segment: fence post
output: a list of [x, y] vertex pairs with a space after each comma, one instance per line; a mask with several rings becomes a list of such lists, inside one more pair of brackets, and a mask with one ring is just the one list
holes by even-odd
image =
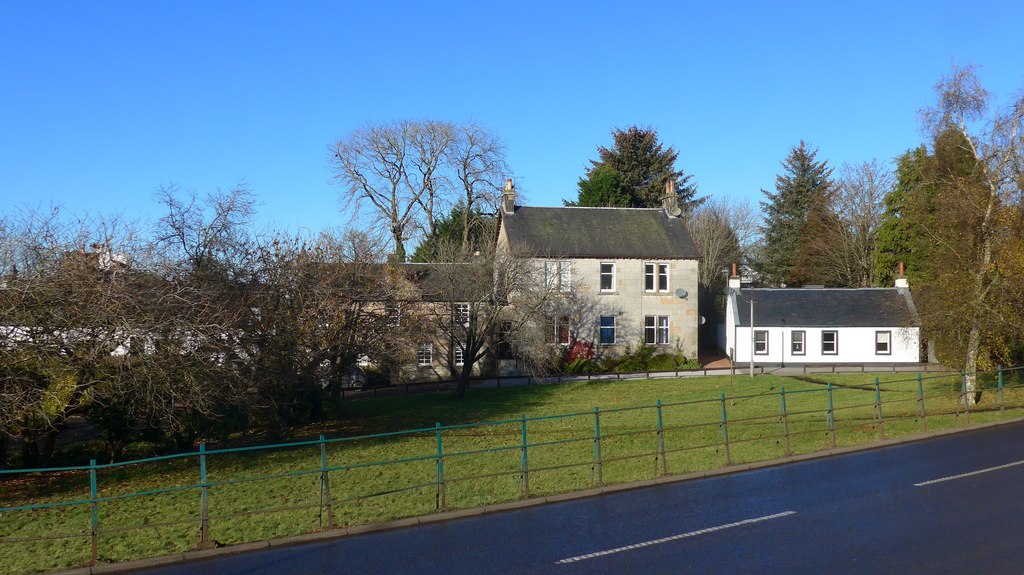
[[200, 472], [200, 482], [201, 498], [200, 523], [200, 548], [205, 547], [209, 540], [208, 496], [206, 456], [206, 446], [204, 441], [199, 446]]
[[724, 391], [720, 397], [722, 420], [723, 439], [726, 459], [726, 466], [731, 465], [731, 457], [728, 433], [728, 428], [726, 404], [726, 397]]
[[436, 508], [441, 511], [446, 511], [446, 498], [444, 478], [443, 452], [441, 428], [440, 422], [436, 422], [435, 429], [437, 452], [436, 459], [437, 483]]
[[831, 444], [834, 449], [836, 446], [836, 435], [834, 415], [833, 390], [832, 385], [829, 381], [827, 384], [827, 398], [828, 402], [827, 407], [827, 418], [828, 432], [831, 436]]
[[1001, 419], [1005, 419], [1005, 406], [1003, 393], [1004, 381], [1003, 366], [999, 365], [998, 368], [998, 373], [997, 388], [998, 400], [1000, 411]]
[[964, 407], [966, 416], [965, 425], [970, 426], [970, 405], [971, 401], [968, 397], [966, 371], [961, 371], [962, 381], [961, 403]]
[[595, 405], [594, 412], [594, 445], [593, 456], [596, 469], [598, 486], [603, 488], [603, 467], [601, 451], [600, 418], [600, 413], [599, 408]]
[[920, 371], [917, 375], [918, 391], [918, 398], [919, 410], [922, 423], [922, 431], [927, 432], [926, 412], [924, 405], [924, 399], [922, 377]]
[[528, 449], [527, 426], [527, 422], [525, 414], [521, 414], [521, 436], [522, 440], [521, 457], [521, 498], [529, 498], [529, 484]]
[[89, 465], [90, 487], [90, 529], [91, 551], [91, 565], [96, 565], [98, 561], [98, 493], [97, 482], [96, 459], [91, 459]]
[[785, 443], [785, 453], [788, 457], [792, 455], [791, 444], [788, 421], [788, 413], [786, 401], [786, 396], [784, 387], [780, 387], [781, 415], [783, 427], [783, 432]]
[[330, 491], [329, 472], [327, 464], [326, 449], [326, 441], [324, 435], [320, 435], [319, 442], [321, 465], [321, 493], [320, 528], [323, 529], [323, 522], [322, 518], [324, 503], [326, 501], [327, 519], [327, 528], [332, 529], [334, 525], [332, 504]]
[[879, 423], [880, 438], [885, 440], [884, 422], [883, 411], [880, 390], [880, 382], [878, 377], [874, 378], [875, 392], [875, 404], [876, 416]]
[[[658, 448], [662, 465], [662, 475], [667, 475], [668, 473], [663, 423], [662, 404], [660, 399], [656, 401], [657, 419], [657, 426]], [[655, 470], [657, 474], [657, 460], [655, 463]]]

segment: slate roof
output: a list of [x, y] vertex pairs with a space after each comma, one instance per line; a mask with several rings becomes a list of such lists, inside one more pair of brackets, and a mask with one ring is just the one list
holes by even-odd
[[466, 264], [450, 263], [401, 263], [400, 265], [406, 276], [420, 291], [421, 301], [430, 302], [467, 301], [474, 296], [473, 293], [479, 290], [473, 290], [467, 285], [460, 283], [453, 283], [453, 279], [458, 277], [458, 267]]
[[817, 288], [753, 289], [747, 288], [735, 292], [740, 326], [750, 326], [750, 296], [754, 297], [754, 315], [755, 327], [905, 327], [918, 325], [917, 314], [908, 290], [893, 288]]
[[502, 213], [503, 223], [510, 244], [531, 251], [542, 257], [697, 259], [701, 256], [682, 218], [669, 217], [662, 209], [648, 208], [516, 207], [513, 214]]

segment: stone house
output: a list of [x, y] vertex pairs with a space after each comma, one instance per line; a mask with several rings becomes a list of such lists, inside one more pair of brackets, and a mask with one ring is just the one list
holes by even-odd
[[515, 202], [515, 190], [510, 179], [506, 185], [499, 214], [498, 246], [529, 254], [542, 274], [547, 290], [559, 292], [563, 305], [557, 317], [551, 318], [550, 343], [568, 345], [578, 342], [593, 346], [595, 356], [616, 355], [641, 343], [655, 346], [664, 352], [680, 352], [690, 359], [696, 357], [698, 342], [698, 264], [701, 256], [677, 207], [675, 189], [668, 187], [662, 208], [519, 207]]

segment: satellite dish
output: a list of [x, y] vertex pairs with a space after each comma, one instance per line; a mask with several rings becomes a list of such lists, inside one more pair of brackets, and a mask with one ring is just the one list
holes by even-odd
[[676, 288], [675, 293], [676, 297], [683, 299], [687, 297], [688, 293], [685, 289], [681, 288]]
[[678, 217], [682, 214], [682, 210], [681, 208], [677, 206], [672, 206], [668, 211], [669, 215], [673, 217]]

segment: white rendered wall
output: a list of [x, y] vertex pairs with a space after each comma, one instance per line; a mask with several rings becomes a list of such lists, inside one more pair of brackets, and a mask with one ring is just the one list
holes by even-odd
[[[755, 326], [755, 331], [768, 331], [768, 354], [754, 354], [754, 363], [776, 364], [851, 363], [920, 363], [920, 342], [919, 327], [845, 327], [841, 328], [759, 327]], [[734, 349], [734, 363], [750, 363], [752, 345], [750, 327], [736, 327], [731, 317], [727, 317], [726, 329], [730, 347]], [[837, 354], [822, 354], [822, 331], [837, 331]], [[879, 330], [891, 332], [889, 354], [875, 354], [876, 334]], [[792, 331], [805, 331], [804, 355], [794, 355], [791, 349]]]

